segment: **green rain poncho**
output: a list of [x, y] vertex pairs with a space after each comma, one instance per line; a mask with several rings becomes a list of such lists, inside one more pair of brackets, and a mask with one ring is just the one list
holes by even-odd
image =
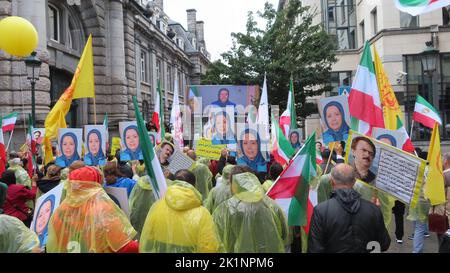
[[204, 202], [204, 206], [208, 209], [210, 213], [213, 213], [215, 209], [216, 209], [218, 205], [232, 197], [232, 194], [230, 186], [230, 182], [231, 170], [233, 169], [234, 165], [228, 165], [223, 168], [222, 175], [222, 184], [215, 187], [210, 191], [207, 198]]
[[201, 204], [201, 195], [193, 186], [188, 183], [181, 181], [174, 181], [167, 189], [165, 196], [156, 202], [151, 208], [146, 219], [141, 235], [139, 249], [140, 252], [164, 253], [211, 253], [219, 251], [219, 244], [216, 232], [214, 228], [214, 223], [210, 214]]
[[329, 199], [332, 191], [331, 178], [331, 174], [325, 174], [320, 177], [319, 182], [317, 193], [318, 203], [321, 203]]
[[195, 176], [196, 177], [196, 181], [195, 188], [200, 192], [202, 196], [202, 200], [205, 200], [209, 193], [212, 187], [212, 174], [208, 167], [204, 164], [197, 162], [196, 162], [192, 168], [192, 172]]
[[233, 197], [224, 202], [217, 207], [213, 214], [213, 218], [222, 244], [226, 252], [235, 253], [265, 253], [284, 252], [284, 240], [287, 236], [286, 221], [284, 215], [282, 220], [274, 209], [276, 205], [271, 199], [266, 196], [257, 177], [251, 173], [241, 173], [233, 176], [232, 187]]
[[18, 218], [7, 215], [0, 215], [0, 253], [31, 253], [35, 249], [39, 249], [40, 243], [38, 237], [35, 233], [25, 226], [23, 222], [18, 219]]
[[419, 198], [417, 203], [415, 207], [414, 208], [410, 207], [408, 211], [408, 214], [407, 219], [411, 221], [419, 221], [423, 223], [427, 223], [428, 221], [428, 217], [429, 211], [431, 207], [430, 201], [424, 197], [424, 191], [423, 193], [424, 186], [422, 186], [420, 192]]
[[137, 238], [140, 238], [141, 233], [148, 213], [152, 204], [156, 201], [150, 183], [149, 178], [147, 175], [139, 178], [137, 183], [131, 192], [129, 199], [130, 217], [130, 222], [137, 232]]
[[10, 167], [7, 169], [14, 171], [16, 179], [16, 183], [19, 184], [23, 185], [30, 189], [31, 189], [32, 185], [32, 182], [27, 172], [23, 167], [16, 163], [15, 162], [14, 160], [10, 160], [9, 163]]

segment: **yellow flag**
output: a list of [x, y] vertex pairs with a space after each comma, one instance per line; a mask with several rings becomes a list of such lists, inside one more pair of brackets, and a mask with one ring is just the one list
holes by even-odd
[[92, 39], [92, 35], [90, 35], [84, 49], [77, 68], [80, 72], [74, 87], [75, 91], [73, 95], [73, 99], [82, 98], [91, 98], [95, 97], [94, 84], [94, 71], [93, 60]]
[[[74, 93], [82, 94], [77, 98], [83, 97], [86, 93], [83, 88], [87, 87], [89, 79], [92, 83], [92, 88], [90, 92], [94, 93], [93, 84], [94, 83], [93, 76], [92, 51], [92, 40], [90, 35], [87, 43], [70, 85], [64, 92], [48, 114], [45, 120], [45, 135], [44, 139], [45, 151], [45, 165], [53, 160], [51, 141], [57, 138], [57, 132], [58, 128], [67, 128], [65, 117], [70, 109], [72, 101], [75, 98]], [[83, 80], [85, 84], [78, 85], [79, 80]], [[91, 64], [85, 65], [84, 61], [89, 61], [90, 58]], [[83, 90], [76, 93], [76, 89]], [[89, 71], [91, 71], [92, 75], [90, 76]], [[90, 55], [90, 57], [86, 56]]]
[[429, 161], [429, 168], [425, 186], [424, 191], [425, 197], [429, 198], [432, 205], [436, 205], [441, 204], [446, 202], [445, 192], [444, 187], [443, 166], [442, 165], [441, 154], [440, 139], [438, 123], [435, 124], [431, 138], [428, 154], [427, 161]]
[[377, 82], [379, 90], [380, 95], [381, 103], [383, 107], [383, 112], [385, 128], [391, 130], [397, 130], [397, 114], [404, 123], [404, 117], [397, 100], [394, 92], [387, 76], [385, 72], [379, 56], [374, 45], [374, 62], [376, 74]]

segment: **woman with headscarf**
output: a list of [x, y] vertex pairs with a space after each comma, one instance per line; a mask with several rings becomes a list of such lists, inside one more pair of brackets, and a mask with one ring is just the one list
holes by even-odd
[[247, 172], [237, 174], [233, 174], [235, 171], [233, 169], [231, 178], [231, 189], [233, 196], [229, 199], [221, 203], [213, 212], [213, 217], [217, 231], [224, 248], [227, 253], [282, 253], [286, 251], [284, 245], [288, 234], [287, 224], [284, 216], [279, 207], [268, 197], [264, 193], [264, 191], [258, 179], [254, 174]]
[[345, 113], [343, 107], [339, 102], [335, 101], [331, 101], [324, 107], [323, 112], [323, 118], [325, 122], [328, 129], [323, 134], [323, 140], [325, 144], [332, 142], [339, 141], [343, 140], [346, 141], [348, 137], [349, 129], [350, 129], [345, 120]]
[[72, 132], [67, 132], [61, 137], [60, 150], [63, 154], [61, 156], [56, 158], [56, 160], [55, 164], [63, 168], [68, 167], [75, 161], [80, 159], [80, 157], [77, 150], [78, 144], [77, 136]]
[[211, 103], [213, 105], [221, 107], [225, 107], [229, 106], [236, 107], [236, 104], [230, 101], [229, 98], [229, 90], [226, 88], [221, 88], [218, 92], [218, 100]]
[[246, 165], [256, 172], [267, 172], [267, 163], [261, 152], [261, 142], [258, 133], [252, 129], [247, 128], [241, 135], [239, 142], [239, 146], [242, 153], [242, 156], [237, 159], [237, 165]]
[[236, 143], [235, 136], [232, 130], [231, 125], [232, 125], [231, 120], [227, 112], [223, 111], [222, 111], [215, 113], [213, 120], [213, 124], [212, 143], [213, 145], [226, 144], [232, 144]]
[[296, 152], [301, 148], [300, 139], [299, 133], [297, 131], [293, 131], [289, 133], [289, 140], [292, 146]]
[[[394, 136], [387, 134], [381, 134], [383, 135], [379, 135], [376, 139], [380, 141], [385, 143], [394, 147], [397, 147], [397, 142]], [[400, 146], [399, 148], [401, 148]]]
[[100, 165], [101, 166], [105, 165], [106, 161], [106, 159], [104, 153], [102, 149], [102, 139], [100, 131], [96, 129], [92, 129], [87, 135], [87, 144], [88, 152], [84, 157], [84, 161], [86, 165], [91, 166], [96, 166]]
[[139, 139], [138, 129], [136, 125], [130, 125], [124, 129], [123, 136], [122, 140], [125, 146], [125, 150], [120, 152], [120, 160], [122, 161], [137, 160], [142, 160], [143, 158], [142, 150], [141, 149]]
[[138, 244], [134, 239], [136, 232], [130, 223], [126, 215], [111, 199], [104, 190], [102, 186], [103, 179], [98, 169], [90, 166], [86, 166], [74, 170], [69, 173], [69, 183], [66, 198], [55, 211], [50, 221], [47, 245], [47, 252], [60, 253], [74, 252], [83, 253], [138, 252]]
[[23, 253], [40, 252], [39, 244], [39, 240], [36, 234], [24, 225], [25, 224], [15, 217], [3, 214], [3, 210], [1, 209], [6, 199], [8, 186], [5, 184], [0, 182], [0, 253]]

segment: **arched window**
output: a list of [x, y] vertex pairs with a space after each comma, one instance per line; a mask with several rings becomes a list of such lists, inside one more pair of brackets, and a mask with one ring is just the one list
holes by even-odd
[[48, 27], [49, 34], [49, 38], [55, 41], [59, 42], [59, 34], [60, 28], [59, 30], [60, 24], [60, 13], [59, 9], [54, 6], [49, 4], [48, 7], [48, 19], [49, 29]]
[[142, 113], [144, 120], [148, 121], [146, 122], [150, 121], [150, 117], [149, 104], [147, 100], [143, 100], [142, 105]]

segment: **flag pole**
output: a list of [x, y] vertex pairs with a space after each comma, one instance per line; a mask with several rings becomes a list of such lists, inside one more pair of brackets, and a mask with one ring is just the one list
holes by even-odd
[[10, 136], [9, 140], [8, 141], [7, 148], [6, 146], [6, 151], [8, 151], [10, 144], [13, 134], [14, 130], [12, 130]]
[[322, 170], [325, 175], [326, 169], [327, 170], [331, 160], [333, 151], [335, 146], [336, 142], [332, 142], [331, 144], [330, 142], [330, 154], [328, 159], [327, 162], [325, 169], [325, 170]]
[[410, 134], [410, 139], [412, 139], [413, 130], [414, 120], [413, 118], [412, 120]]
[[97, 120], [96, 117], [96, 107], [95, 94], [93, 98], [94, 106], [94, 124], [96, 125]]

